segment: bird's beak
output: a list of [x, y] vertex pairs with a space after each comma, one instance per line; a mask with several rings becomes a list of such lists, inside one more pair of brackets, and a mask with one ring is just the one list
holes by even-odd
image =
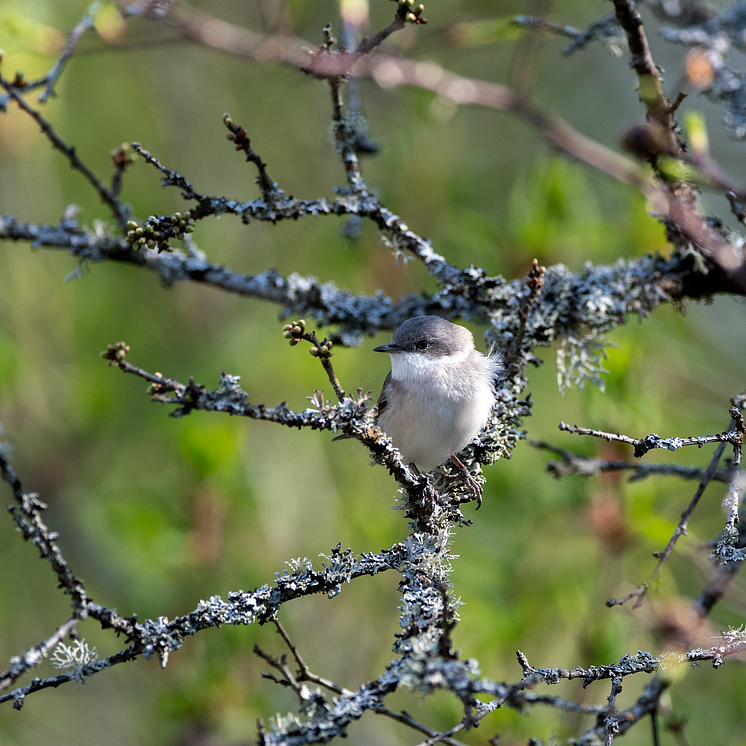
[[390, 343], [376, 347], [374, 351], [387, 353], [391, 354], [403, 351], [399, 346], [395, 345], [390, 342]]

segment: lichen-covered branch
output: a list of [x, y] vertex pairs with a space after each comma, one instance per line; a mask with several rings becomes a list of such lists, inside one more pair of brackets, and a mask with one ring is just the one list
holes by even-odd
[[[664, 476], [673, 476], [686, 480], [703, 480], [706, 470], [696, 466], [686, 466], [674, 463], [664, 464], [634, 463], [629, 461], [601, 459], [582, 455], [543, 441], [529, 441], [533, 447], [551, 452], [559, 457], [559, 461], [553, 459], [547, 462], [546, 468], [548, 472], [558, 479], [571, 475], [587, 477], [596, 477], [605, 472], [631, 471], [629, 482], [639, 481], [655, 475]], [[718, 468], [711, 480], [730, 484], [732, 477], [732, 469]]]
[[[600, 382], [607, 334], [633, 314], [642, 319], [662, 303], [726, 292], [746, 296], [743, 238], [702, 213], [691, 182], [665, 174], [665, 158], [699, 169], [707, 184], [727, 194], [743, 220], [746, 191], [696, 148], [684, 155], [673, 117], [681, 98], [669, 104], [633, 0], [615, 0], [616, 13], [582, 30], [541, 19], [522, 19], [522, 24], [573, 38], [568, 53], [597, 38], [617, 51], [626, 39], [650, 123], [624, 140], [629, 150], [652, 162], [658, 177], [652, 178], [646, 165], [593, 141], [513, 88], [452, 73], [436, 64], [377, 53], [384, 41], [407, 24], [422, 25], [424, 8], [408, 0], [397, 0], [394, 22], [355, 45], [338, 51], [329, 25], [319, 50], [300, 55], [300, 39], [259, 35], [191, 10], [185, 3], [160, 5], [163, 17], [204, 44], [289, 63], [325, 81], [330, 90], [332, 133], [343, 183], [330, 196], [296, 199], [270, 177], [272, 170], [255, 151], [246, 129], [225, 115], [230, 141], [257, 170], [255, 199], [240, 200], [208, 193], [135, 142], [131, 148], [159, 175], [164, 187], [176, 187], [187, 204], [183, 211], [134, 221], [120, 198], [125, 170], [132, 161], [125, 146], [116, 151], [111, 189], [91, 170], [27, 100], [28, 91], [45, 84], [44, 98], [51, 93], [80, 36], [92, 26], [91, 9], [74, 29], [56, 66], [32, 87], [19, 78], [0, 81], [7, 92], [0, 104], [14, 102], [40, 126], [44, 135], [91, 184], [113, 214], [114, 226], [82, 227], [71, 208], [56, 225], [33, 224], [0, 215], [0, 239], [68, 251], [77, 263], [114, 261], [155, 272], [164, 285], [191, 281], [276, 304], [281, 315], [334, 327], [322, 341], [297, 320], [284, 328], [291, 343], [308, 340], [339, 400], [333, 405], [315, 390], [303, 412], [253, 402], [236, 376], [223, 372], [216, 390], [153, 373], [128, 362], [125, 343], [113, 344], [104, 355], [112, 365], [149, 383], [151, 400], [168, 405], [172, 417], [185, 417], [198, 411], [238, 416], [291, 428], [325, 431], [355, 437], [396, 482], [398, 506], [409, 520], [407, 535], [388, 549], [357, 555], [338, 544], [317, 568], [306, 558], [294, 560], [271, 583], [202, 600], [187, 614], [138, 621], [92, 601], [82, 579], [72, 572], [42, 517], [44, 503], [24, 489], [0, 450], [0, 469], [13, 494], [11, 513], [24, 539], [32, 542], [71, 601], [72, 614], [54, 622], [0, 673], [0, 700], [20, 709], [29, 694], [84, 679], [122, 663], [155, 656], [163, 666], [193, 636], [209, 628], [277, 622], [283, 604], [318, 593], [334, 599], [348, 583], [385, 572], [398, 574], [400, 599], [393, 657], [365, 682], [337, 682], [311, 672], [287, 634], [282, 634], [299, 668], [295, 673], [285, 659], [260, 652], [274, 681], [298, 695], [298, 710], [259, 730], [259, 743], [281, 745], [323, 743], [348, 733], [350, 724], [369, 713], [384, 714], [424, 734], [427, 746], [441, 742], [457, 746], [454, 735], [474, 728], [498, 709], [541, 705], [595, 718], [578, 743], [612, 742], [646, 716], [654, 717], [674, 667], [709, 660], [715, 667], [746, 652], [746, 634], [740, 629], [725, 632], [709, 646], [662, 655], [639, 651], [611, 664], [555, 668], [534, 667], [519, 653], [522, 677], [508, 684], [483, 676], [476, 661], [462, 656], [455, 646], [460, 603], [450, 583], [452, 533], [470, 524], [461, 509], [473, 496], [451, 466], [424, 476], [408, 466], [386, 436], [374, 426], [363, 391], [348, 395], [330, 365], [331, 345], [358, 345], [366, 334], [394, 328], [411, 315], [430, 314], [478, 321], [506, 359], [507, 376], [496, 384], [494, 412], [485, 427], [459, 457], [479, 473], [479, 465], [508, 457], [525, 434], [521, 425], [533, 406], [526, 393], [529, 365], [538, 365], [537, 347], [556, 346], [560, 387]], [[459, 106], [476, 105], [513, 113], [536, 128], [549, 144], [646, 195], [673, 248], [669, 258], [648, 255], [573, 271], [560, 264], [543, 268], [536, 261], [525, 278], [510, 280], [473, 266], [458, 268], [377, 197], [362, 175], [359, 156], [366, 133], [359, 107], [345, 108], [344, 90], [349, 75], [367, 75], [383, 87], [417, 86]], [[190, 234], [205, 229], [204, 218], [222, 215], [266, 224], [333, 215], [368, 221], [380, 231], [385, 247], [421, 263], [438, 284], [438, 292], [407, 295], [396, 301], [382, 294], [359, 295], [312, 277], [270, 271], [242, 275], [208, 260]], [[655, 579], [686, 529], [707, 484], [719, 476], [729, 483], [726, 526], [711, 555], [718, 563], [695, 606], [701, 620], [722, 597], [746, 554], [746, 535], [738, 520], [744, 488], [739, 469], [745, 421], [736, 406], [730, 431], [702, 438], [634, 438], [587, 429], [564, 428], [630, 444], [641, 457], [651, 449], [720, 443], [707, 471], [668, 467], [667, 471], [701, 481], [652, 574]], [[447, 690], [459, 703], [459, 715], [440, 732], [390, 708], [385, 699], [405, 687], [420, 696]], [[93, 623], [124, 637], [121, 650], [102, 659], [78, 637], [80, 627]], [[714, 34], [733, 30], [732, 46], [744, 24], [735, 17], [713, 15], [700, 19], [699, 43], [712, 52]], [[555, 472], [583, 474], [630, 467], [626, 463], [575, 457], [556, 448], [564, 463]], [[574, 701], [536, 691], [572, 679], [593, 687], [596, 702]], [[619, 711], [619, 697], [628, 677], [651, 677], [632, 707]], [[64, 670], [60, 675], [21, 681], [45, 658]], [[718, 467], [726, 444], [734, 448], [733, 469]], [[155, 3], [141, 3], [141, 14], [156, 17]], [[726, 75], [713, 50], [712, 75]], [[650, 580], [624, 599], [642, 599]], [[635, 478], [664, 470], [638, 467]]]
[[638, 440], [622, 434], [610, 433], [592, 429], [569, 425], [561, 421], [558, 428], [562, 431], [583, 435], [589, 435], [609, 441], [624, 443], [634, 447], [634, 456], [639, 459], [652, 450], [659, 449], [674, 451], [687, 446], [694, 446], [701, 447], [709, 443], [719, 443], [724, 444], [729, 443], [737, 447], [742, 440], [742, 435], [734, 428], [718, 434], [706, 436], [682, 438], [681, 437], [663, 438], [656, 434], [650, 434]]

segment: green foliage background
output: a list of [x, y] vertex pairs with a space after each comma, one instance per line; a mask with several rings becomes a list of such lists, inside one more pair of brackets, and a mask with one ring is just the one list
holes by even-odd
[[[239, 375], [253, 400], [303, 409], [312, 389], [326, 386], [322, 368], [301, 348], [288, 348], [274, 306], [189, 284], [163, 289], [151, 273], [111, 263], [83, 267], [83, 278], [64, 282], [76, 263], [65, 254], [6, 242], [0, 249], [0, 418], [19, 476], [50, 505], [46, 518], [95, 601], [144, 618], [190, 612], [201, 598], [265, 584], [292, 558], [328, 553], [337, 542], [358, 552], [387, 548], [407, 531], [401, 514], [391, 510], [396, 487], [354, 441], [331, 443], [328, 436], [198, 413], [179, 421], [148, 401], [142, 382], [109, 369], [98, 353], [121, 338], [133, 347], [129, 358], [147, 369], [215, 387], [221, 368]], [[721, 528], [723, 486], [712, 486], [658, 588], [639, 610], [603, 606], [645, 580], [695, 487], [655, 478], [631, 485], [614, 477], [556, 481], [543, 469], [548, 457], [522, 442], [511, 461], [488, 467], [484, 507], [453, 539], [455, 593], [465, 604], [453, 638], [464, 656], [478, 658], [483, 674], [507, 682], [521, 679], [514, 650], [523, 650], [533, 665], [571, 667], [615, 662], [626, 652], [660, 649], [655, 629], [671, 608], [695, 598], [708, 575], [705, 545]], [[661, 228], [630, 190], [551, 151], [537, 131], [514, 117], [486, 109], [449, 107], [424, 91], [379, 88], [362, 80], [365, 115], [381, 153], [364, 161], [364, 175], [386, 204], [452, 262], [520, 278], [533, 258], [574, 268], [667, 249]], [[109, 153], [123, 142], [139, 141], [168, 167], [179, 170], [200, 191], [244, 200], [256, 196], [255, 173], [224, 139], [223, 111], [247, 129], [272, 178], [297, 197], [328, 196], [345, 178], [330, 142], [329, 88], [289, 67], [260, 65], [177, 39], [166, 26], [134, 21], [116, 45], [87, 36], [42, 113], [102, 177], [112, 173]], [[271, 627], [256, 627], [204, 631], [172, 656], [166, 671], [144, 660], [103, 673], [81, 688], [68, 686], [31, 696], [20, 713], [0, 708], [0, 746], [183, 743], [200, 730], [230, 744], [254, 742], [256, 718], [296, 709], [292, 696], [259, 676], [267, 667], [251, 653], [254, 642], [276, 656], [286, 651]], [[558, 394], [553, 351], [530, 377], [535, 416], [525, 423], [530, 438], [613, 457], [632, 454], [556, 432], [559, 420], [640, 436], [706, 434], [726, 429], [729, 398], [742, 390], [746, 334], [741, 301], [719, 297], [712, 304], [661, 308], [641, 325], [635, 320], [611, 334], [605, 394], [595, 389]], [[343, 238], [337, 217], [250, 227], [228, 217], [199, 224], [193, 238], [210, 259], [238, 271], [312, 274], [358, 293], [435, 291], [435, 285], [418, 263], [397, 264], [369, 224], [355, 243]], [[283, 608], [281, 618], [314, 672], [351, 689], [383, 670], [397, 629], [397, 576], [386, 574], [356, 582], [334, 599], [307, 599]], [[535, 98], [611, 148], [642, 113], [626, 58], [615, 59], [596, 45], [573, 57], [561, 58], [562, 41], [546, 40], [539, 62]], [[79, 204], [82, 223], [110, 219], [94, 192], [14, 105], [0, 119], [0, 212], [28, 221], [55, 223], [69, 203]], [[40, 641], [68, 616], [49, 570], [19, 538], [9, 517], [0, 521], [0, 665]], [[425, 8], [431, 25], [394, 38], [416, 59], [435, 60], [456, 72], [507, 83], [519, 34], [501, 31], [474, 45], [446, 45], [450, 24], [533, 11], [529, 4], [437, 0]], [[740, 665], [682, 670], [668, 700], [692, 743], [745, 743], [744, 676]], [[87, 8], [78, 0], [0, 0], [0, 40], [5, 78], [21, 68], [30, 80], [50, 68], [60, 40], [49, 29], [70, 29]], [[502, 708], [463, 740], [479, 745], [498, 732], [504, 745], [579, 733], [592, 722], [538, 708], [525, 715]], [[140, 219], [186, 208], [176, 189], [162, 190], [158, 174], [139, 160], [126, 175], [123, 196]], [[338, 349], [333, 361], [344, 387], [378, 391], [389, 361], [370, 352], [383, 335], [356, 349]], [[459, 702], [444, 693], [426, 701], [400, 692], [392, 702], [437, 728], [447, 729], [460, 719]], [[322, 25], [338, 16], [335, 3], [293, 1], [283, 7], [294, 33], [318, 44]], [[369, 714], [349, 732], [355, 744], [416, 743], [418, 735]], [[718, 136], [720, 113], [695, 95], [684, 106], [705, 110], [715, 157], [743, 179], [744, 150]], [[260, 29], [261, 3], [195, 2], [213, 15]], [[608, 4], [566, 1], [553, 4], [553, 15], [580, 28], [609, 10]], [[730, 599], [715, 608], [713, 630], [743, 623], [743, 583], [737, 579]], [[680, 51], [662, 48], [649, 24], [654, 56], [673, 87], [681, 71]], [[609, 688], [564, 683], [547, 693], [602, 703]], [[79, 631], [103, 656], [117, 651], [117, 641], [87, 623]], [[707, 464], [711, 450], [651, 456], [649, 460]], [[371, 3], [374, 30], [394, 17], [391, 3]], [[627, 678], [620, 706], [632, 703], [646, 682]], [[650, 743], [646, 724], [624, 737], [627, 744]], [[44, 662], [38, 676], [55, 672]]]

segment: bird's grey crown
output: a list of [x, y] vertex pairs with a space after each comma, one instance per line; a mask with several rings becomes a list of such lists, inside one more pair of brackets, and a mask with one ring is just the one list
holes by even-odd
[[466, 328], [456, 325], [437, 316], [422, 316], [408, 319], [397, 328], [390, 343], [376, 349], [390, 353], [403, 352], [411, 352], [434, 357], [441, 357], [450, 355], [475, 348], [473, 336]]

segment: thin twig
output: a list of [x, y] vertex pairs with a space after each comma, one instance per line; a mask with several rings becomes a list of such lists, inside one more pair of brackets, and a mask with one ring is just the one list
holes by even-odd
[[[686, 480], [702, 480], [706, 470], [696, 466], [686, 466], [674, 463], [665, 464], [637, 463], [620, 460], [609, 460], [585, 456], [544, 441], [529, 441], [533, 447], [549, 451], [560, 457], [561, 461], [550, 460], [546, 466], [547, 471], [558, 479], [571, 475], [594, 477], [609, 471], [633, 471], [629, 481], [640, 481], [650, 476], [673, 476]], [[711, 480], [730, 484], [732, 477], [732, 469], [719, 468]]]
[[223, 122], [230, 134], [226, 137], [235, 144], [236, 150], [241, 150], [245, 153], [246, 161], [254, 163], [258, 171], [257, 182], [264, 198], [270, 204], [279, 194], [276, 183], [269, 177], [266, 169], [266, 165], [258, 154], [252, 149], [247, 132], [244, 127], [234, 124], [229, 114], [224, 114], [223, 118]]
[[[86, 31], [94, 27], [94, 17], [93, 12], [95, 4], [89, 6], [84, 15], [68, 35], [64, 50], [51, 69], [42, 77], [32, 81], [23, 80], [23, 91], [27, 93], [42, 87], [45, 87], [38, 99], [39, 103], [45, 103], [51, 96], [55, 95], [54, 87], [59, 79], [63, 71], [73, 54], [77, 43]], [[0, 111], [5, 110], [7, 102], [11, 97], [9, 93], [0, 97]]]
[[651, 450], [660, 449], [675, 451], [687, 446], [693, 446], [701, 447], [709, 443], [729, 443], [734, 444], [738, 442], [740, 436], [735, 429], [730, 429], [722, 433], [707, 436], [683, 438], [677, 437], [665, 439], [656, 434], [650, 434], [638, 440], [625, 435], [569, 425], [561, 421], [558, 427], [562, 431], [583, 435], [589, 435], [609, 441], [625, 443], [633, 446], [635, 457], [640, 458]]
[[340, 695], [351, 696], [353, 692], [338, 685], [332, 681], [317, 675], [312, 672], [302, 657], [298, 649], [292, 641], [284, 627], [278, 619], [273, 620], [277, 631], [280, 635], [295, 659], [299, 669], [296, 676], [299, 681], [307, 681], [324, 687]]
[[341, 78], [331, 77], [329, 82], [332, 104], [332, 115], [335, 143], [343, 163], [349, 190], [353, 193], [366, 194], [368, 190], [360, 172], [360, 166], [356, 148], [356, 144], [359, 138], [355, 128], [355, 120], [344, 115], [344, 104], [342, 96], [342, 82]]
[[85, 32], [95, 27], [95, 22], [93, 10], [99, 4], [95, 3], [88, 7], [85, 14], [68, 35], [63, 53], [52, 68], [43, 79], [45, 85], [45, 89], [39, 97], [39, 103], [45, 103], [49, 97], [55, 94], [54, 88], [67, 63], [72, 56], [78, 42]]
[[446, 743], [450, 741], [452, 736], [465, 729], [466, 726], [463, 721], [460, 722], [449, 730], [441, 733], [436, 733], [430, 738], [417, 744], [416, 746], [433, 746], [438, 743], [446, 742]]
[[726, 443], [722, 441], [717, 448], [697, 489], [689, 505], [682, 514], [679, 522], [665, 549], [660, 553], [658, 562], [649, 579], [634, 591], [619, 599], [612, 598], [607, 600], [606, 605], [610, 607], [617, 605], [621, 605], [635, 597], [636, 601], [633, 608], [639, 607], [649, 586], [659, 576], [663, 566], [670, 556], [679, 538], [687, 533], [688, 522], [707, 486], [712, 480], [724, 451]]
[[539, 266], [538, 261], [534, 258], [525, 282], [526, 291], [517, 313], [519, 325], [506, 356], [508, 363], [508, 375], [515, 376], [520, 374], [525, 363], [524, 357], [521, 353], [525, 335], [528, 318], [532, 308], [540, 293], [544, 284], [545, 267]]
[[659, 70], [652, 57], [641, 18], [633, 0], [613, 0], [617, 19], [625, 32], [630, 50], [630, 64], [638, 76], [640, 96], [647, 109], [649, 119], [660, 124], [664, 131], [667, 143], [667, 151], [676, 156], [682, 153], [682, 149], [675, 133], [675, 123], [672, 113], [672, 109], [664, 93]]
[[372, 707], [372, 711], [409, 727], [429, 737], [440, 736], [439, 741], [449, 746], [465, 746], [462, 742], [449, 737], [445, 734], [441, 734], [437, 731], [421, 723], [404, 711], [398, 712], [391, 710], [384, 706]]
[[611, 690], [608, 700], [609, 704], [609, 709], [604, 719], [606, 735], [605, 742], [605, 746], [611, 746], [618, 729], [619, 723], [616, 702], [617, 697], [622, 691], [622, 678], [619, 676], [612, 677]]
[[182, 189], [182, 196], [186, 199], [192, 199], [201, 202], [207, 199], [206, 196], [196, 191], [188, 181], [177, 172], [167, 168], [155, 157], [146, 150], [137, 142], [131, 143], [133, 149], [143, 157], [147, 163], [151, 164], [163, 174], [162, 182], [163, 186], [176, 186]]
[[92, 170], [88, 168], [78, 155], [75, 147], [69, 146], [62, 140], [48, 121], [34, 108], [30, 105], [12, 83], [0, 76], [0, 84], [23, 111], [27, 113], [37, 123], [44, 134], [54, 147], [65, 155], [69, 162], [71, 167], [81, 172], [98, 193], [102, 201], [108, 205], [118, 226], [122, 232], [126, 232], [126, 225], [130, 215], [129, 208], [121, 203], [117, 194], [104, 183]]
[[319, 341], [315, 332], [306, 332], [305, 320], [301, 319], [284, 326], [283, 336], [290, 341], [290, 346], [296, 346], [302, 339], [312, 344], [309, 351], [311, 355], [318, 358], [322, 365], [340, 403], [345, 399], [346, 395], [334, 371], [331, 361], [333, 342], [325, 337], [323, 341]]

